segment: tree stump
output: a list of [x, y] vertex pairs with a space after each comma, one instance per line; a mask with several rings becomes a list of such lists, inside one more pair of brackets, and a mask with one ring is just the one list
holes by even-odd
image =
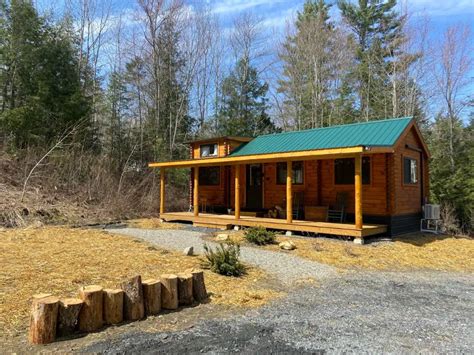
[[29, 342], [33, 344], [45, 344], [53, 342], [56, 337], [56, 331], [58, 315], [59, 299], [48, 294], [41, 294], [33, 296], [29, 330]]
[[176, 276], [178, 276], [178, 295], [179, 305], [190, 305], [194, 302], [193, 293], [193, 275], [190, 273], [180, 273]]
[[103, 311], [104, 319], [105, 324], [110, 325], [121, 323], [123, 321], [124, 299], [124, 291], [121, 289], [104, 289], [103, 301], [104, 301]]
[[146, 315], [155, 315], [159, 313], [161, 309], [161, 284], [160, 280], [156, 279], [149, 279], [144, 281], [143, 282], [143, 288], [145, 311]]
[[103, 326], [103, 287], [96, 285], [92, 285], [86, 286], [80, 288], [79, 292], [79, 296], [84, 302], [83, 306], [80, 311], [79, 316], [78, 327], [80, 331], [86, 332], [90, 332], [95, 331], [99, 329]]
[[122, 283], [122, 289], [124, 292], [124, 319], [133, 321], [143, 319], [145, 315], [143, 293], [141, 277], [142, 276], [138, 275]]
[[185, 273], [191, 273], [193, 277], [193, 296], [195, 300], [199, 302], [208, 298], [208, 296], [205, 284], [204, 277], [204, 273], [202, 270], [194, 269], [190, 269], [185, 271], [187, 272]]
[[57, 330], [59, 336], [65, 336], [73, 333], [76, 329], [78, 323], [78, 319], [81, 308], [83, 307], [84, 301], [80, 299], [76, 298], [68, 298], [60, 300], [59, 307], [58, 325]]
[[173, 310], [178, 308], [178, 279], [177, 275], [171, 274], [162, 274], [161, 277], [161, 294], [162, 308], [164, 309]]

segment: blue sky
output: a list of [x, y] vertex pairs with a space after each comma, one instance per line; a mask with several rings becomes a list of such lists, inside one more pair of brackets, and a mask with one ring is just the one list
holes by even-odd
[[[265, 23], [284, 29], [285, 21], [289, 18], [298, 10], [302, 9], [305, 0], [198, 0], [193, 0], [189, 2], [197, 4], [204, 2], [213, 9], [215, 13], [219, 14], [224, 25], [230, 25], [233, 17], [243, 11], [250, 11], [262, 17]], [[461, 22], [468, 23], [468, 22], [474, 23], [474, 0], [408, 0], [406, 4], [411, 13], [421, 16], [425, 14], [429, 16], [436, 32], [441, 32], [449, 25]], [[331, 4], [335, 1], [329, 1]]]
[[[184, 0], [185, 3], [192, 7], [206, 6], [217, 16], [224, 30], [231, 30], [234, 19], [244, 12], [250, 12], [259, 17], [269, 39], [267, 44], [269, 48], [275, 46], [271, 52], [276, 53], [276, 47], [284, 37], [286, 24], [292, 22], [298, 10], [302, 10], [305, 0]], [[398, 9], [406, 8], [412, 19], [415, 20], [427, 17], [429, 21], [429, 40], [435, 44], [441, 40], [446, 29], [450, 26], [457, 24], [469, 24], [474, 35], [474, 0], [399, 0]], [[132, 14], [137, 5], [135, 0], [111, 0], [114, 14], [127, 13]], [[52, 9], [56, 14], [60, 13], [66, 0], [35, 0], [38, 7], [44, 9]], [[463, 94], [468, 95], [474, 93], [474, 78]], [[339, 16], [337, 6], [333, 6], [332, 15]], [[337, 0], [326, 0], [334, 4]], [[471, 46], [474, 45], [471, 35]], [[99, 4], [101, 0], [96, 0]]]

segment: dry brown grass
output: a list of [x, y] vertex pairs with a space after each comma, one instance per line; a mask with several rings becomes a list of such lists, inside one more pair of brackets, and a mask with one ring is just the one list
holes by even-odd
[[139, 219], [135, 219], [127, 221], [127, 224], [131, 227], [145, 229], [182, 229], [184, 225], [177, 223], [171, 223], [162, 221], [160, 218], [143, 218]]
[[[84, 229], [73, 229], [62, 227], [47, 227], [35, 229], [14, 229], [0, 232], [0, 327], [5, 335], [24, 331], [27, 325], [29, 306], [32, 295], [38, 293], [52, 293], [61, 297], [77, 295], [77, 291], [80, 286], [90, 284], [97, 284], [107, 287], [115, 287], [126, 278], [138, 274], [145, 278], [156, 277], [163, 273], [176, 273], [192, 267], [199, 267], [201, 260], [197, 257], [188, 257], [157, 248], [142, 241], [122, 236], [112, 235], [98, 230]], [[259, 269], [250, 268], [246, 276], [239, 278], [231, 278], [218, 275], [205, 270], [206, 285], [211, 295], [211, 302], [234, 306], [258, 306], [279, 295], [276, 291], [260, 286], [267, 275]]]
[[[278, 236], [276, 241], [292, 240], [298, 248], [291, 252], [308, 259], [338, 267], [342, 269], [352, 269], [356, 268], [378, 270], [431, 270], [465, 272], [474, 273], [474, 240], [467, 238], [459, 238], [447, 236], [423, 235], [416, 234], [396, 239], [392, 242], [381, 242], [364, 245], [355, 245], [350, 242], [333, 239], [321, 238], [289, 237]], [[273, 250], [280, 250], [276, 244], [266, 247]]]

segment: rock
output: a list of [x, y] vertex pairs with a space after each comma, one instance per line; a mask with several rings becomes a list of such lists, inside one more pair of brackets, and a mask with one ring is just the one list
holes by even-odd
[[218, 234], [215, 239], [217, 240], [215, 241], [228, 241], [229, 239], [229, 235], [224, 233], [220, 233], [222, 234]]
[[284, 250], [292, 250], [296, 249], [296, 245], [291, 241], [284, 241], [279, 244], [279, 247]]
[[193, 246], [189, 246], [191, 247], [188, 247], [183, 250], [183, 254], [187, 256], [191, 256], [194, 255], [194, 250]]

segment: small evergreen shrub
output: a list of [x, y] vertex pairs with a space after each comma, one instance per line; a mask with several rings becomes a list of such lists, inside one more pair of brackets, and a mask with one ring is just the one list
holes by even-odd
[[275, 243], [275, 233], [271, 231], [269, 231], [265, 228], [260, 226], [258, 227], [250, 228], [245, 231], [245, 236], [246, 240], [257, 245], [262, 245], [271, 244]]
[[245, 265], [241, 263], [239, 259], [240, 255], [240, 247], [238, 244], [231, 242], [221, 243], [214, 249], [206, 244], [204, 244], [205, 256], [205, 260], [203, 263], [203, 267], [207, 268], [216, 273], [226, 276], [242, 276], [245, 272]]

